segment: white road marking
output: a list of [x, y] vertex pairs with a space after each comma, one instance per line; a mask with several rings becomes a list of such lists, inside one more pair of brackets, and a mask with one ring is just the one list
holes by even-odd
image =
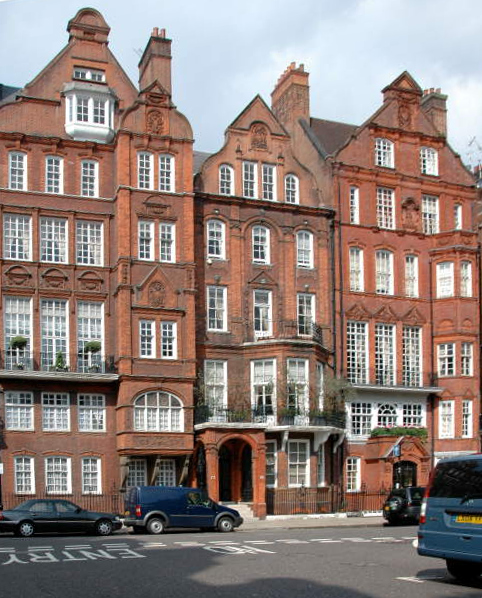
[[416, 577], [398, 577], [394, 579], [405, 581], [406, 581], [414, 583], [424, 583], [424, 580], [420, 579]]
[[355, 543], [372, 542], [372, 540], [358, 537], [354, 537], [352, 538], [341, 538], [342, 541], [348, 541], [353, 542]]
[[325, 539], [314, 539], [310, 540], [313, 542], [326, 543], [342, 543], [342, 540], [336, 540], [327, 538]]
[[209, 541], [209, 544], [218, 545], [222, 546], [225, 545], [237, 545], [241, 544], [239, 542], [231, 541]]
[[81, 544], [77, 545], [67, 545], [63, 548], [68, 550], [71, 549], [73, 550], [78, 549], [89, 549], [93, 547], [90, 545], [82, 544], [84, 545]]
[[310, 543], [308, 541], [293, 539], [279, 539], [275, 542], [281, 543], [292, 544], [306, 544]]
[[36, 550], [43, 551], [49, 551], [54, 550], [54, 547], [52, 546], [30, 546], [26, 549], [29, 551], [38, 551]]
[[179, 545], [183, 547], [192, 547], [196, 546], [203, 547], [206, 545], [204, 543], [192, 542], [174, 542], [174, 544]]
[[274, 541], [260, 540], [248, 540], [244, 542], [246, 543], [245, 544], [265, 545], [271, 545], [276, 543]]

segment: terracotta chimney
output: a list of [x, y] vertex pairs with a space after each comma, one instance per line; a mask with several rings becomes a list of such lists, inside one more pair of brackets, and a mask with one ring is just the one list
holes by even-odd
[[171, 40], [166, 38], [166, 30], [155, 27], [152, 32], [150, 39], [146, 47], [139, 63], [139, 86], [140, 90], [144, 89], [156, 80], [158, 80], [167, 92], [171, 95]]
[[447, 113], [446, 102], [448, 96], [441, 93], [441, 88], [432, 88], [424, 90], [421, 102], [421, 107], [422, 109], [432, 121], [435, 127], [440, 134], [445, 137], [447, 136]]
[[301, 118], [308, 120], [310, 116], [309, 97], [309, 73], [304, 71], [304, 65], [301, 64], [297, 67], [295, 62], [292, 62], [280, 77], [271, 95], [272, 99], [272, 110], [283, 125], [284, 124], [289, 131], [292, 125]]

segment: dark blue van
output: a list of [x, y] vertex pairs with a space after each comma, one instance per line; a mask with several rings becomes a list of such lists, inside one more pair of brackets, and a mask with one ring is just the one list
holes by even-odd
[[151, 534], [160, 534], [167, 528], [189, 528], [216, 529], [221, 532], [230, 532], [241, 525], [243, 520], [238, 511], [216, 503], [209, 498], [205, 492], [197, 488], [153, 486], [134, 486], [127, 491], [125, 502], [125, 526], [132, 526], [135, 533], [146, 531]]
[[422, 503], [418, 536], [418, 554], [445, 559], [448, 572], [458, 579], [466, 581], [477, 578], [482, 574], [482, 455], [478, 454], [441, 460], [433, 471]]

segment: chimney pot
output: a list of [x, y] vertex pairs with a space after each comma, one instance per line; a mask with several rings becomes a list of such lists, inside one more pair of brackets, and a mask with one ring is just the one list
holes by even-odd
[[153, 37], [157, 37], [158, 35], [158, 28], [156, 27], [154, 27], [152, 31], [152, 32], [151, 36]]
[[163, 27], [160, 31], [160, 37], [165, 38], [166, 38], [166, 29], [164, 28]]

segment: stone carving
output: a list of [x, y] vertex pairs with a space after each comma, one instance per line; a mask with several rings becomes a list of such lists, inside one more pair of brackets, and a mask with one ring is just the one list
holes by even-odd
[[165, 288], [161, 282], [153, 282], [149, 287], [148, 291], [149, 303], [152, 307], [164, 307], [165, 303]]
[[157, 110], [153, 110], [147, 114], [146, 129], [148, 133], [155, 134], [162, 134], [164, 130], [164, 119], [161, 113]]
[[268, 133], [267, 129], [264, 125], [258, 124], [253, 127], [251, 134], [251, 147], [255, 149], [268, 149], [267, 140]]
[[41, 277], [43, 285], [42, 286], [51, 288], [60, 289], [65, 289], [68, 277], [65, 273], [58, 269], [52, 268], [43, 273], [42, 273]]
[[14, 266], [5, 271], [5, 277], [8, 285], [22, 286], [26, 284], [28, 280], [32, 278], [31, 273], [27, 269], [22, 266]]
[[103, 280], [97, 273], [90, 271], [81, 274], [78, 278], [78, 282], [80, 290], [93, 291], [97, 291], [97, 292], [102, 290]]
[[411, 197], [407, 197], [402, 203], [402, 220], [404, 230], [415, 232], [420, 230], [420, 207], [416, 200]]
[[398, 110], [398, 123], [400, 128], [411, 128], [412, 123], [412, 119], [410, 107], [407, 103], [400, 103]]

